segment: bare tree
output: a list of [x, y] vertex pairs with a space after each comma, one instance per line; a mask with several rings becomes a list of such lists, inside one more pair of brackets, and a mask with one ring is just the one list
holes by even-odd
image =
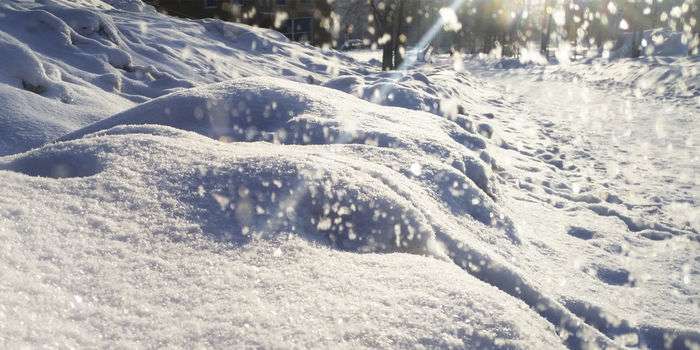
[[403, 31], [404, 24], [405, 18], [404, 19], [405, 9], [405, 0], [398, 0], [396, 6], [394, 10], [393, 27], [392, 39], [393, 47], [393, 65], [394, 69], [398, 68], [402, 65], [403, 61], [403, 54], [405, 50], [404, 48], [406, 37]]
[[332, 47], [334, 34], [332, 29], [334, 20], [333, 9], [328, 0], [315, 0], [314, 21], [316, 28], [314, 28], [317, 34], [313, 45], [327, 47]]
[[398, 68], [401, 64], [403, 60], [403, 48], [405, 37], [404, 30], [405, 0], [368, 0], [373, 16], [377, 31], [377, 41], [382, 47], [382, 66], [383, 70], [390, 70]]
[[552, 29], [553, 25], [552, 10], [552, 0], [544, 0], [544, 10], [542, 14], [541, 42], [540, 50], [542, 54], [546, 57], [548, 57], [548, 50]]

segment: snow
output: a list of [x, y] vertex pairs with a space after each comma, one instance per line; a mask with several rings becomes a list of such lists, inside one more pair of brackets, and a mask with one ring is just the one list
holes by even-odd
[[566, 66], [550, 66], [532, 69], [538, 71], [544, 79], [579, 80], [606, 88], [622, 88], [623, 92], [632, 95], [675, 100], [679, 98], [687, 101], [681, 102], [697, 107], [700, 96], [700, 75], [698, 71], [698, 56], [686, 57], [667, 57], [654, 56], [637, 59], [620, 59], [611, 61], [600, 59], [593, 59], [588, 62], [571, 64]]
[[393, 106], [425, 111], [454, 119], [459, 118], [458, 114], [464, 115], [466, 111], [472, 109], [466, 106], [475, 107], [473, 102], [475, 96], [483, 96], [484, 92], [480, 90], [481, 82], [467, 74], [462, 73], [438, 71], [414, 72], [407, 72], [385, 72], [370, 74], [366, 74], [362, 76], [344, 75], [326, 81], [323, 86], [339, 90], [371, 102], [387, 106]]
[[[457, 64], [447, 57], [401, 72], [381, 72], [372, 62], [289, 42], [276, 32], [213, 20], [191, 21], [166, 17], [137, 0], [12, 2], [0, 3], [0, 155], [0, 344], [4, 347], [112, 347], [497, 348], [501, 349], [688, 348], [700, 344], [699, 271], [698, 101], [693, 96], [698, 62], [693, 58], [651, 58], [510, 69], [473, 59]], [[595, 75], [611, 78], [602, 84]]]
[[[27, 150], [59, 137], [66, 133], [156, 97], [198, 85], [240, 77], [264, 75], [277, 76], [299, 81], [324, 81], [332, 76], [367, 71], [365, 65], [331, 51], [324, 52], [290, 43], [279, 33], [216, 20], [188, 21], [165, 17], [139, 1], [110, 1], [115, 7], [100, 1], [86, 0], [77, 5], [60, 1], [37, 2], [11, 1], [0, 3], [0, 47], [5, 62], [0, 68], [1, 95], [8, 100], [2, 107], [31, 99], [32, 103], [22, 102], [34, 110], [12, 107], [0, 114], [0, 140], [0, 154], [9, 154]], [[45, 98], [35, 99], [29, 94], [37, 94]]]
[[[529, 47], [521, 52], [518, 58], [494, 56], [482, 54], [467, 58], [464, 64], [468, 68], [482, 70], [486, 65], [496, 72], [504, 72], [526, 70], [531, 77], [544, 80], [581, 81], [605, 89], [621, 90], [625, 93], [638, 97], [647, 96], [664, 99], [671, 99], [675, 103], [677, 98], [682, 98], [682, 103], [695, 107], [700, 105], [700, 73], [697, 68], [700, 60], [697, 55], [688, 56], [688, 45], [683, 43], [682, 33], [660, 28], [644, 31], [642, 42], [645, 47], [641, 48], [642, 58], [629, 58], [631, 35], [622, 35], [620, 48], [607, 52], [592, 52], [589, 57], [577, 61], [557, 62], [562, 60], [553, 59], [549, 61], [539, 54], [536, 47]], [[563, 53], [568, 58], [570, 52]]]
[[[407, 346], [417, 343], [428, 345], [534, 346], [539, 343], [557, 347], [558, 341], [550, 326], [520, 302], [465, 274], [453, 264], [414, 254], [358, 255], [346, 244], [344, 253], [324, 247], [330, 233], [308, 227], [294, 229], [292, 221], [279, 226], [279, 232], [252, 230], [245, 236], [235, 226], [249, 219], [262, 223], [260, 217], [277, 220], [277, 211], [259, 214], [257, 206], [270, 210], [285, 204], [296, 210], [298, 224], [309, 226], [307, 219], [323, 215], [324, 204], [336, 204], [331, 198], [324, 198], [322, 185], [345, 189], [348, 205], [359, 208], [343, 224], [354, 223], [359, 235], [367, 221], [357, 216], [374, 202], [381, 208], [392, 208], [386, 201], [393, 201], [397, 209], [370, 226], [378, 229], [397, 221], [408, 204], [381, 181], [330, 156], [327, 149], [252, 143], [223, 143], [166, 127], [124, 127], [72, 142], [58, 144], [10, 158], [3, 166], [14, 170], [3, 174], [10, 187], [2, 200], [4, 250], [3, 285], [13, 287], [13, 293], [4, 295], [3, 315], [2, 333], [7, 344], [62, 344], [82, 347], [116, 344], [127, 346], [146, 343], [180, 347], [195, 344], [214, 346], [255, 345], [260, 346], [344, 344], [348, 347]], [[318, 193], [291, 203], [287, 192], [299, 187], [294, 181], [318, 182]], [[408, 252], [426, 250], [425, 239], [404, 240], [407, 246], [395, 247], [393, 237], [385, 237], [387, 249]], [[75, 172], [59, 179], [48, 164], [65, 166]], [[231, 199], [223, 208], [216, 194]], [[279, 204], [270, 202], [268, 195], [277, 194]], [[42, 206], [33, 202], [44, 197]], [[343, 214], [331, 210], [330, 216]]]
[[[529, 268], [547, 271], [552, 290], [558, 290], [568, 309], [586, 319], [608, 334], [628, 333], [632, 324], [655, 318], [660, 328], [697, 324], [697, 307], [693, 306], [688, 310], [679, 310], [658, 301], [663, 300], [681, 304], [699, 292], [686, 277], [697, 271], [697, 233], [700, 228], [697, 202], [700, 195], [697, 143], [700, 139], [696, 105], [681, 96], [673, 97], [626, 94], [608, 85], [564, 80], [557, 76], [540, 75], [533, 80], [531, 69], [497, 69], [466, 62], [472, 72], [494, 84], [505, 96], [491, 124], [508, 143], [503, 152], [511, 154], [511, 163], [502, 162], [507, 154], [492, 152], [514, 183], [511, 188], [501, 186], [503, 197], [513, 200], [503, 206], [511, 210], [511, 217], [524, 242], [541, 239], [541, 222], [547, 221], [549, 230], [573, 237], [572, 241], [556, 243], [548, 235], [540, 248], [549, 255], [574, 258], [565, 264], [585, 273], [609, 286], [625, 286], [632, 289], [616, 296], [615, 288], [598, 289], [587, 283], [583, 284], [564, 272], [556, 278], [565, 260], [551, 259], [537, 260], [542, 266]], [[581, 295], [601, 293], [595, 298], [581, 301]], [[543, 201], [550, 209], [541, 208]], [[536, 158], [542, 165], [531, 162]]]
[[[159, 98], [65, 136], [65, 141], [119, 125], [130, 124], [159, 124], [192, 131], [226, 142], [253, 142], [264, 141], [281, 144], [321, 145], [340, 144], [329, 148], [332, 162], [311, 173], [319, 171], [325, 167], [335, 172], [343, 163], [352, 164], [356, 167], [365, 160], [383, 165], [406, 176], [415, 177], [416, 183], [432, 187], [432, 195], [448, 199], [446, 203], [453, 212], [466, 216], [464, 224], [468, 224], [472, 217], [485, 224], [507, 228], [508, 235], [515, 235], [507, 220], [500, 219], [493, 201], [497, 196], [491, 173], [491, 164], [481, 159], [489, 159], [484, 147], [486, 142], [477, 134], [432, 114], [405, 110], [398, 116], [393, 109], [383, 108], [359, 99], [347, 105], [348, 95], [334, 90], [273, 78], [244, 78], [197, 88]], [[425, 240], [435, 235], [426, 226], [427, 220], [397, 199], [389, 203], [361, 205], [369, 212], [360, 211], [347, 230], [387, 232], [392, 236], [377, 243], [384, 246], [396, 239], [394, 229], [400, 226], [401, 232]], [[363, 229], [365, 219], [379, 214], [372, 214], [378, 208], [398, 208], [400, 212], [389, 214], [392, 219], [385, 223], [378, 219], [369, 227]], [[306, 180], [304, 187], [311, 187], [308, 192], [329, 192], [335, 196], [345, 187], [351, 188], [358, 180], [354, 178], [338, 188], [323, 189], [322, 181], [317, 189]], [[355, 196], [372, 197], [368, 192], [325, 199], [329, 203], [338, 202], [340, 206], [350, 206], [358, 200]], [[256, 174], [254, 178], [277, 179], [282, 182], [295, 181], [284, 179], [285, 173], [294, 173], [291, 169], [283, 170], [277, 169], [275, 174]], [[388, 171], [373, 169], [349, 169], [341, 172], [349, 174], [361, 170], [379, 175]], [[384, 185], [395, 189], [416, 186], [410, 183], [391, 184], [389, 180], [384, 180]], [[298, 226], [308, 219], [301, 217], [288, 225]], [[309, 222], [315, 226], [322, 218], [315, 217]], [[349, 203], [343, 205], [345, 196], [352, 196]], [[342, 159], [349, 155], [355, 155], [358, 159]], [[415, 165], [419, 166], [420, 174], [416, 176]], [[266, 208], [273, 204], [263, 203], [261, 207]], [[301, 207], [316, 206], [307, 203]], [[417, 223], [412, 218], [422, 218]], [[301, 231], [313, 230], [311, 226]], [[453, 197], [463, 198], [457, 202]]]

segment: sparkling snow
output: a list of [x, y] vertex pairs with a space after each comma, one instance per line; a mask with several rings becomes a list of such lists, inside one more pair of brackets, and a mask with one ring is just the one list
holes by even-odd
[[32, 347], [66, 348], [105, 347], [423, 348], [576, 349], [623, 347], [660, 349], [700, 347], [700, 240], [697, 72], [696, 58], [660, 57], [611, 61], [595, 59], [567, 65], [539, 66], [517, 62], [438, 57], [435, 62], [401, 72], [381, 73], [365, 51], [361, 59], [290, 42], [276, 32], [213, 20], [192, 21], [166, 17], [138, 0], [12, 1], [0, 3], [0, 327], [0, 345], [5, 348]]

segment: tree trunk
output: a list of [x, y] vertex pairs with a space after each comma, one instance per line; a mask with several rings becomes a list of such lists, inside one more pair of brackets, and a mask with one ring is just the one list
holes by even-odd
[[333, 43], [333, 34], [327, 26], [322, 25], [323, 23], [332, 21], [332, 7], [328, 0], [315, 0], [314, 20], [313, 37], [312, 44], [316, 46], [327, 47], [332, 47]]
[[391, 70], [394, 68], [393, 65], [393, 48], [392, 41], [391, 39], [383, 45], [382, 66], [382, 70], [387, 71], [387, 70]]
[[393, 53], [393, 68], [397, 69], [402, 66], [403, 60], [403, 43], [401, 39], [402, 33], [402, 28], [404, 9], [404, 0], [398, 0], [396, 7], [393, 12], [393, 31], [392, 35]]
[[544, 6], [545, 4], [543, 15], [541, 35], [541, 53], [546, 57], [548, 57], [548, 47], [550, 38], [551, 30], [551, 24], [552, 20], [551, 15], [548, 10], [550, 4], [550, 0], [545, 0]]
[[636, 58], [640, 56], [641, 52], [640, 53], [641, 40], [643, 36], [643, 31], [644, 30], [635, 28], [633, 31], [631, 58]]

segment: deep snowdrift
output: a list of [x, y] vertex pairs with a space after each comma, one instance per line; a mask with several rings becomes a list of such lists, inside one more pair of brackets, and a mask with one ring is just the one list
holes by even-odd
[[73, 4], [60, 1], [46, 1], [39, 3], [8, 1], [0, 3], [0, 49], [3, 54], [3, 63], [0, 67], [0, 154], [11, 154], [38, 146], [71, 131], [155, 97], [192, 86], [245, 76], [272, 75], [300, 81], [323, 81], [332, 76], [366, 71], [366, 67], [344, 56], [290, 43], [280, 33], [216, 20], [186, 21], [161, 15], [139, 1], [111, 1], [117, 7], [95, 0]]
[[[437, 243], [436, 233], [470, 235], [474, 245], [483, 240], [511, 241], [507, 238], [489, 237], [483, 225], [469, 216], [470, 207], [486, 208], [489, 201], [464, 175], [434, 157], [364, 145], [280, 146], [267, 143], [224, 143], [166, 127], [118, 127], [74, 141], [56, 144], [2, 160], [0, 176], [9, 185], [2, 199], [2, 238], [6, 242], [3, 285], [12, 286], [3, 315], [15, 322], [3, 322], [2, 333], [10, 345], [50, 342], [78, 346], [149, 343], [177, 346], [193, 344], [286, 346], [292, 344], [317, 347], [340, 342], [350, 346], [455, 346], [499, 348], [561, 346], [551, 326], [518, 300], [463, 272], [450, 262], [443, 242]], [[425, 186], [433, 177], [451, 179], [442, 189]], [[357, 255], [351, 252], [400, 252], [431, 256], [399, 255]], [[475, 196], [465, 203], [439, 200], [441, 196]], [[25, 334], [23, 326], [42, 323], [42, 332]], [[498, 263], [490, 262], [482, 269], [499, 271]], [[467, 258], [468, 248], [449, 247]], [[436, 221], [453, 211], [454, 220]], [[335, 247], [351, 253], [333, 252], [323, 246]]]

